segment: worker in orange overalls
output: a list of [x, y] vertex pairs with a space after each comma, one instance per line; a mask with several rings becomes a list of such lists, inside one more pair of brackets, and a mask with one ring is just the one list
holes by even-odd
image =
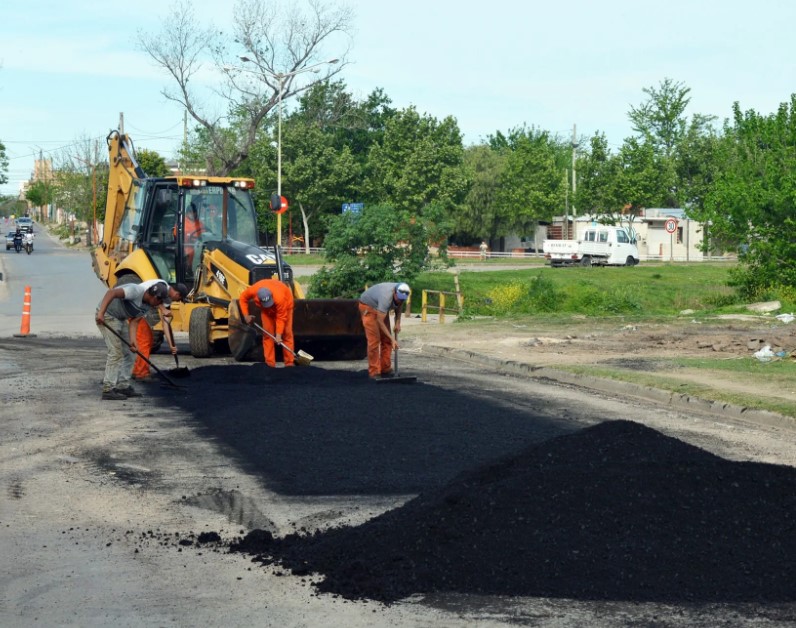
[[[293, 367], [295, 362], [294, 349], [293, 324], [294, 302], [293, 295], [290, 287], [278, 279], [265, 279], [257, 282], [243, 291], [240, 296], [240, 308], [242, 317], [247, 324], [251, 324], [255, 318], [250, 312], [250, 300], [261, 309], [262, 327], [275, 337], [277, 343], [283, 343], [290, 351], [283, 351], [283, 359], [285, 367]], [[275, 348], [275, 341], [263, 334], [263, 349], [266, 364], [271, 367], [276, 367]]]
[[184, 249], [188, 269], [192, 270], [196, 244], [203, 234], [204, 226], [199, 217], [197, 208], [194, 203], [190, 203], [189, 210], [185, 217], [184, 242], [185, 242]]
[[[150, 358], [152, 346], [154, 342], [153, 332], [149, 321], [145, 315], [140, 319], [136, 333], [136, 343], [139, 354], [136, 358], [132, 372], [132, 379], [140, 381], [149, 381], [151, 376], [150, 365], [146, 360]], [[169, 285], [169, 302], [159, 304], [158, 313], [165, 326], [170, 325], [172, 316], [170, 309], [171, 302], [176, 301], [183, 302], [188, 293], [187, 287], [181, 283]], [[171, 355], [177, 355], [177, 349], [173, 339], [173, 333], [165, 336], [170, 347]], [[161, 280], [154, 280], [143, 283], [150, 285], [158, 282]]]

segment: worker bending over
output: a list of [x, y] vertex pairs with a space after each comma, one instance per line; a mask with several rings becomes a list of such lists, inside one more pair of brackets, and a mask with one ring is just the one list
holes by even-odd
[[407, 283], [396, 283], [386, 282], [377, 284], [369, 288], [362, 293], [359, 300], [359, 309], [367, 341], [368, 374], [371, 379], [388, 378], [394, 375], [392, 368], [391, 357], [392, 350], [398, 349], [397, 338], [393, 337], [390, 331], [389, 312], [395, 311], [395, 324], [394, 328], [396, 336], [401, 331], [401, 316], [404, 305], [410, 294], [410, 289]]
[[[257, 282], [243, 291], [240, 296], [240, 308], [242, 317], [247, 324], [251, 324], [255, 318], [250, 312], [250, 301], [261, 309], [262, 327], [276, 338], [276, 342], [284, 344], [291, 351], [283, 351], [283, 359], [285, 367], [291, 367], [295, 366], [293, 327], [294, 301], [291, 288], [281, 281], [274, 279], [266, 279]], [[263, 335], [262, 339], [264, 356], [266, 364], [271, 367], [276, 367], [275, 344], [274, 340], [267, 335]]]

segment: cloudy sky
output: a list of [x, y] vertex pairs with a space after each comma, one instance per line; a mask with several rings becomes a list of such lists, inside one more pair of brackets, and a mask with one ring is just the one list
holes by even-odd
[[[604, 131], [611, 146], [617, 147], [631, 132], [626, 112], [646, 99], [643, 89], [670, 78], [691, 88], [689, 114], [702, 113], [727, 118], [735, 101], [743, 108], [770, 114], [796, 90], [796, 40], [790, 31], [796, 20], [796, 3], [785, 0], [670, 0], [664, 3], [639, 0], [569, 0], [565, 2], [512, 1], [404, 0], [399, 3], [355, 0], [344, 2], [354, 10], [355, 31], [350, 41], [330, 42], [318, 59], [338, 57], [349, 48], [341, 78], [355, 96], [363, 98], [375, 88], [382, 88], [398, 109], [414, 105], [422, 114], [456, 118], [467, 144], [524, 124], [569, 137], [575, 124], [580, 136]], [[172, 83], [138, 46], [138, 33], [157, 33], [174, 4], [157, 0], [117, 3], [88, 0], [5, 0], [0, 11], [0, 137], [9, 155], [9, 184], [0, 187], [0, 194], [16, 194], [21, 181], [30, 177], [35, 157], [53, 155], [66, 146], [86, 138], [103, 140], [124, 112], [125, 128], [140, 148], [150, 148], [170, 159], [182, 137], [183, 111], [160, 93]], [[231, 32], [233, 4], [208, 0], [193, 0], [195, 15], [204, 27], [214, 20], [219, 29]]]

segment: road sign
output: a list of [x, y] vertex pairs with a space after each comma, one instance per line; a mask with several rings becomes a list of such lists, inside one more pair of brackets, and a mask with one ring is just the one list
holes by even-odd
[[351, 212], [352, 213], [361, 213], [364, 207], [364, 203], [342, 203], [342, 212], [345, 213]]
[[665, 228], [666, 232], [672, 234], [677, 230], [678, 224], [677, 220], [674, 218], [667, 218], [665, 224]]

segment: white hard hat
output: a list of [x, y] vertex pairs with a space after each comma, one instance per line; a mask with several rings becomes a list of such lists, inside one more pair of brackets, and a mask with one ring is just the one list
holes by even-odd
[[402, 301], [407, 299], [410, 294], [410, 288], [408, 284], [404, 283], [399, 283], [395, 288], [395, 292], [397, 299]]

